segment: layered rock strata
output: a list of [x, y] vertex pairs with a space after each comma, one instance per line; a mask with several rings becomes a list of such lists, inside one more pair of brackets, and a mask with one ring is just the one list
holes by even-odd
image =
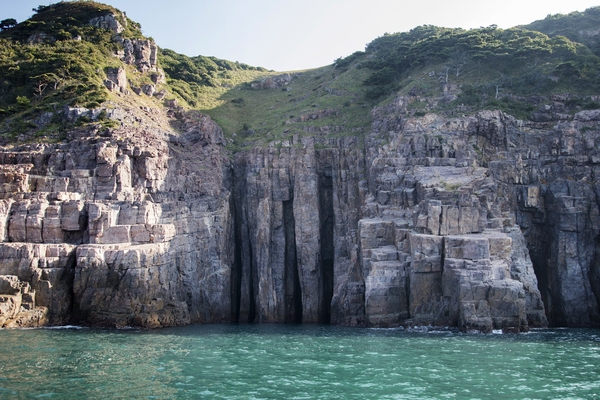
[[92, 130], [73, 132], [65, 143], [53, 145], [27, 145], [0, 152], [1, 216], [0, 274], [13, 276], [30, 284], [36, 295], [37, 304], [48, 308], [48, 320], [52, 325], [75, 321], [94, 324], [118, 326], [135, 325], [152, 327], [178, 325], [194, 322], [219, 322], [231, 320], [230, 270], [232, 263], [232, 236], [226, 159], [222, 153], [223, 138], [221, 130], [206, 115], [188, 115], [182, 124], [183, 132], [179, 134], [157, 124], [141, 129], [131, 128], [101, 132]]
[[[320, 145], [330, 149], [315, 149], [315, 139], [294, 138], [294, 142], [245, 154], [236, 163], [236, 198], [243, 202], [236, 218], [241, 222], [237, 240], [241, 244], [240, 319], [252, 321], [278, 321], [329, 322], [354, 325], [395, 326], [406, 324], [459, 325], [464, 329], [489, 331], [493, 329], [526, 330], [530, 326], [545, 326], [546, 320], [537, 283], [522, 234], [514, 222], [514, 213], [503, 211], [496, 184], [485, 167], [478, 166], [474, 150], [467, 150], [469, 125], [459, 120], [441, 130], [426, 119], [398, 120], [397, 131], [389, 130], [388, 119], [399, 117], [392, 114], [376, 120], [366, 154], [358, 152], [358, 137], [321, 141]], [[378, 124], [385, 125], [386, 146], [375, 143], [381, 134]], [[437, 137], [428, 144], [428, 134], [443, 137], [443, 145]]]
[[0, 328], [5, 327], [9, 328], [22, 327], [37, 327], [44, 326], [47, 322], [47, 316], [48, 308], [36, 306], [36, 292], [32, 291], [29, 283], [20, 281], [17, 276], [0, 275]]
[[131, 121], [133, 110], [123, 113], [123, 129], [73, 132], [65, 143], [4, 148], [0, 155], [0, 235], [0, 274], [28, 284], [35, 293], [35, 307], [47, 307], [46, 319], [52, 324], [72, 322], [119, 326], [132, 325], [155, 327], [200, 322], [303, 322], [368, 326], [445, 325], [487, 332], [496, 329], [516, 332], [547, 325], [596, 326], [599, 322], [597, 296], [600, 292], [598, 185], [595, 177], [600, 161], [597, 113], [583, 111], [570, 120], [521, 122], [500, 112], [484, 111], [468, 117], [446, 118], [431, 114], [418, 118], [407, 116], [408, 98], [399, 98], [389, 106], [372, 110], [373, 125], [369, 133], [345, 131], [338, 127], [309, 128], [289, 140], [240, 152], [229, 162], [220, 128], [205, 115], [169, 112], [180, 117], [169, 124], [161, 110], [146, 110]]

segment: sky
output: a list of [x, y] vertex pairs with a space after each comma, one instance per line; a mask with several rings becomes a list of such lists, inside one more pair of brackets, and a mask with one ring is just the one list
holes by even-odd
[[[251, 0], [104, 0], [104, 2], [126, 12], [128, 17], [142, 25], [143, 33], [155, 39], [158, 45], [191, 56], [201, 55], [210, 56], [280, 71], [301, 70], [329, 65], [336, 59], [364, 49], [366, 44], [385, 33], [403, 32], [424, 24], [448, 27], [476, 28], [495, 24], [502, 28], [508, 28], [542, 19], [551, 14], [581, 11], [600, 4], [600, 0], [411, 0]], [[32, 8], [57, 2], [44, 0], [0, 0], [0, 20], [14, 17], [19, 23], [33, 15]]]

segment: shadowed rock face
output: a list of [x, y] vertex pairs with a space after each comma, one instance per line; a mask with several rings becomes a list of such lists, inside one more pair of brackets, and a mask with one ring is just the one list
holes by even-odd
[[[598, 210], [594, 172], [598, 164], [598, 139], [593, 120], [579, 114], [570, 122], [524, 123], [499, 112], [483, 111], [471, 117], [447, 119], [433, 115], [405, 119], [404, 98], [387, 107], [373, 111], [373, 129], [365, 138], [364, 152], [358, 151], [360, 139], [297, 138], [279, 148], [258, 149], [239, 155], [235, 163], [236, 218], [240, 223], [237, 238], [241, 247], [238, 316], [243, 321], [292, 321], [296, 305], [302, 309], [302, 321], [375, 326], [420, 325], [454, 325], [464, 329], [521, 331], [547, 325], [546, 309], [552, 325], [591, 326], [598, 325], [598, 268], [597, 264]], [[297, 277], [290, 272], [287, 248], [294, 243]], [[293, 223], [281, 210], [293, 208]], [[328, 289], [333, 271], [332, 292]], [[295, 285], [284, 283], [298, 278]]]
[[[327, 127], [273, 147], [256, 148], [227, 157], [220, 128], [206, 116], [189, 113], [180, 124], [183, 134], [174, 134], [164, 123], [105, 132], [72, 132], [69, 143], [5, 148], [0, 154], [0, 272], [7, 282], [22, 282], [28, 293], [35, 292], [35, 307], [45, 307], [43, 323], [57, 324], [71, 321], [101, 325], [158, 327], [199, 322], [299, 322], [370, 326], [445, 325], [486, 332], [495, 329], [521, 331], [548, 324], [591, 327], [599, 323], [597, 296], [600, 292], [598, 185], [594, 174], [600, 164], [600, 144], [593, 113], [582, 114], [567, 122], [524, 123], [499, 112], [484, 111], [470, 117], [448, 119], [429, 114], [421, 118], [407, 118], [402, 98], [389, 106], [372, 111], [373, 127], [367, 134], [327, 138]], [[2, 310], [14, 321], [17, 299], [8, 297]]]
[[[239, 226], [238, 241], [241, 246], [239, 316], [241, 320], [270, 322], [295, 320], [290, 312], [300, 302], [303, 322], [328, 322], [353, 325], [390, 326], [410, 324], [458, 325], [465, 330], [508, 329], [518, 331], [547, 324], [537, 282], [521, 231], [514, 223], [514, 211], [503, 210], [507, 199], [499, 195], [498, 183], [490, 177], [489, 168], [480, 165], [468, 140], [477, 136], [477, 119], [449, 121], [434, 117], [403, 121], [394, 114], [381, 112], [367, 141], [366, 154], [357, 150], [358, 138], [349, 138], [325, 141], [326, 149], [315, 150], [314, 138], [298, 138], [280, 148], [259, 149], [239, 156], [235, 165]], [[285, 250], [293, 238], [296, 251], [297, 284], [285, 285], [290, 276]], [[282, 211], [284, 207], [292, 207], [294, 232], [287, 234], [289, 224]], [[397, 120], [396, 131], [388, 129], [390, 120]], [[385, 138], [380, 138], [379, 125], [385, 125]], [[485, 121], [501, 114], [490, 114]], [[383, 147], [377, 140], [387, 141]]]

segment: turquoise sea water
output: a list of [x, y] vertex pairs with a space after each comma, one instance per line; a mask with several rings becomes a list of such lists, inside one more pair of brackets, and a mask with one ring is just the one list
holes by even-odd
[[152, 331], [76, 329], [0, 330], [0, 398], [38, 398], [61, 399], [79, 398], [290, 399], [600, 399], [600, 330], [577, 330], [573, 329], [539, 330], [526, 334], [469, 334], [440, 330], [386, 330], [300, 325], [201, 325]]

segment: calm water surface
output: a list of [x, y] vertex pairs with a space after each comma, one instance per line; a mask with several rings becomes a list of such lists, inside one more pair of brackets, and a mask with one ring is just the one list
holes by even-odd
[[600, 398], [600, 330], [541, 330], [519, 335], [481, 335], [444, 331], [377, 330], [321, 326], [283, 325], [203, 325], [153, 331], [76, 329], [0, 330], [0, 398], [42, 398], [57, 399], [84, 398], [299, 399], [589, 399]]

